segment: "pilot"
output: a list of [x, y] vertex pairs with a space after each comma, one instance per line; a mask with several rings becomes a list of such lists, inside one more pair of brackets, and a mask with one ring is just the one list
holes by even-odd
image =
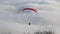
[[30, 21], [28, 24], [29, 25], [31, 25]]

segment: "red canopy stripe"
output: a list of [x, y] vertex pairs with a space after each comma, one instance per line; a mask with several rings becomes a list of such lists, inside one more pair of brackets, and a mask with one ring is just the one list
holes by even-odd
[[36, 9], [32, 8], [24, 8], [23, 11], [26, 10], [31, 10], [35, 12], [36, 13], [38, 13]]

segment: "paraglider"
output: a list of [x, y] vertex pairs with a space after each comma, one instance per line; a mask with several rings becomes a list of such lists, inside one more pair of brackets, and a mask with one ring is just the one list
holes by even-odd
[[[22, 11], [25, 11], [25, 10], [30, 10], [36, 13], [37, 15], [38, 12], [37, 9], [34, 8], [24, 8], [24, 9], [22, 9]], [[30, 19], [27, 15], [26, 18]], [[28, 25], [31, 25], [31, 23], [29, 22]], [[30, 20], [29, 21], [30, 21]]]

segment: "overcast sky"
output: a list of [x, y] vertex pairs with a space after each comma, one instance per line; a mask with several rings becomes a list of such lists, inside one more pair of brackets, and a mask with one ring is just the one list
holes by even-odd
[[[60, 26], [60, 1], [58, 0], [0, 0], [0, 32], [5, 33], [9, 33], [10, 32], [15, 34], [16, 33], [22, 34], [20, 33], [22, 32], [23, 33], [27, 32], [25, 31], [32, 32], [32, 31], [35, 32], [37, 30], [43, 30], [50, 29], [51, 31], [51, 27], [54, 31], [55, 32], [57, 33], [55, 34], [60, 34], [60, 29], [59, 31], [60, 27], [59, 24]], [[29, 12], [20, 10], [20, 8], [22, 8], [23, 7], [24, 8], [25, 7], [28, 7], [24, 5], [25, 6], [24, 7], [22, 6], [23, 4], [27, 4], [25, 3], [29, 3], [27, 5], [29, 4], [34, 6], [30, 6], [30, 7], [34, 7], [37, 8], [39, 13], [37, 14], [32, 11], [33, 12]], [[31, 26], [27, 25], [29, 22], [32, 24]], [[47, 27], [46, 24], [49, 25], [51, 25]], [[21, 12], [23, 13], [19, 13], [19, 11]], [[30, 4], [30, 3], [31, 3], [32, 4]], [[41, 26], [42, 25], [44, 26]], [[52, 26], [53, 25], [55, 26]], [[57, 25], [59, 26], [56, 26]]]
[[[24, 22], [27, 23], [27, 22], [32, 22], [33, 24], [39, 24], [40, 23], [40, 24], [54, 24], [54, 23], [56, 24], [60, 22], [59, 20], [60, 20], [60, 18], [59, 18], [60, 16], [59, 16], [60, 15], [60, 3], [57, 0], [0, 0], [0, 12], [3, 13], [5, 12], [5, 13], [12, 13], [13, 12], [14, 13], [15, 11], [18, 11], [17, 7], [18, 8], [19, 5], [19, 9], [21, 4], [23, 4], [24, 2], [31, 3], [31, 2], [35, 2], [36, 4], [39, 4], [39, 7], [36, 7], [36, 8], [39, 8], [39, 10], [38, 11], [39, 13], [38, 15], [33, 15], [33, 17], [29, 17], [32, 16], [32, 15], [29, 16], [27, 17], [23, 15], [21, 16], [21, 14], [18, 14], [18, 16], [16, 14], [11, 14], [11, 15], [9, 14], [8, 15], [5, 14], [1, 14], [1, 15], [5, 15], [6, 17], [3, 17], [3, 16], [1, 17], [2, 20], [9, 20], [9, 21], [19, 22], [20, 24], [21, 22], [24, 23]], [[10, 17], [7, 16], [9, 15]], [[41, 4], [40, 2], [42, 2]], [[18, 5], [15, 5], [18, 4]], [[44, 12], [44, 11], [46, 11]], [[14, 18], [12, 19], [12, 18]], [[23, 21], [25, 21], [23, 22]], [[19, 10], [20, 11], [20, 10]], [[37, 16], [37, 17], [36, 16]], [[8, 17], [8, 18], [7, 17]]]

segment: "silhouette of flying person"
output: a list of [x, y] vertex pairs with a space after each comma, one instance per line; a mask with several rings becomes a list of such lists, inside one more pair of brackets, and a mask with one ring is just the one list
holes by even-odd
[[30, 21], [28, 24], [29, 25], [31, 25]]

